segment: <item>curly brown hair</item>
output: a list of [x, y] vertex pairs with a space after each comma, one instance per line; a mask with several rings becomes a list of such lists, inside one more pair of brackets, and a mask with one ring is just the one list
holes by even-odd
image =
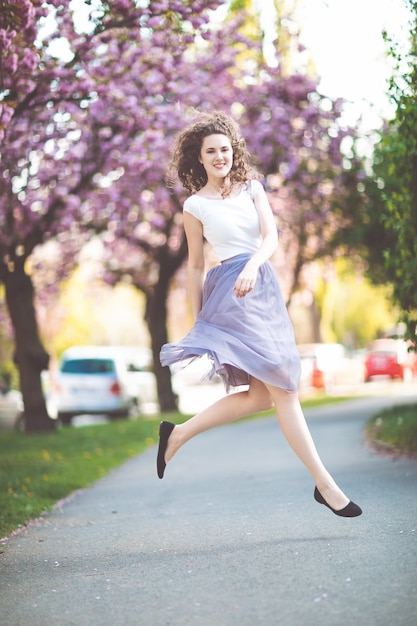
[[201, 189], [207, 182], [207, 174], [199, 159], [204, 138], [214, 134], [222, 134], [229, 138], [233, 151], [233, 163], [229, 174], [222, 190], [222, 195], [227, 195], [235, 183], [244, 183], [251, 179], [260, 178], [252, 167], [250, 162], [251, 158], [244, 139], [241, 134], [238, 124], [230, 117], [221, 111], [215, 111], [209, 114], [205, 113], [200, 114], [197, 120], [188, 125], [179, 135], [174, 143], [169, 166], [168, 183], [172, 186], [176, 173], [184, 188], [192, 195]]

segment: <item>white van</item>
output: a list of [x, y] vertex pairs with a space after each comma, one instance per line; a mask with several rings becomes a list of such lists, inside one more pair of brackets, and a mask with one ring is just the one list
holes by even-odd
[[142, 348], [108, 347], [97, 346], [72, 347], [63, 353], [54, 386], [53, 401], [59, 418], [63, 424], [69, 424], [74, 416], [85, 414], [105, 414], [111, 417], [137, 417], [147, 405], [157, 405], [157, 392], [155, 375], [152, 370], [152, 354], [150, 350]]

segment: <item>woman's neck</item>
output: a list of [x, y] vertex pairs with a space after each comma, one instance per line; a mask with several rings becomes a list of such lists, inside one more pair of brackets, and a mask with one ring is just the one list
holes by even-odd
[[222, 184], [217, 183], [207, 182], [204, 188], [203, 189], [208, 192], [211, 193], [218, 194], [224, 192], [226, 187], [224, 182], [223, 180]]
[[228, 196], [232, 193], [233, 186], [227, 178], [219, 179], [208, 179], [207, 183], [202, 189], [207, 195], [217, 197], [221, 197], [223, 198]]
[[232, 197], [235, 197], [239, 195], [242, 189], [243, 185], [237, 184], [232, 185], [227, 187], [226, 186], [222, 187], [218, 185], [214, 185], [209, 182], [202, 188], [201, 188], [198, 194], [209, 199], [217, 199], [221, 200]]

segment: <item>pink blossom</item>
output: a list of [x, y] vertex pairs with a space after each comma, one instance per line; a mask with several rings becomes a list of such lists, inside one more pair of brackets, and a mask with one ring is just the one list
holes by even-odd
[[[204, 112], [217, 108], [235, 112], [252, 153], [266, 177], [279, 177], [280, 186], [267, 189], [282, 221], [294, 232], [301, 231], [307, 215], [312, 232], [299, 256], [318, 254], [319, 234], [334, 207], [344, 204], [342, 139], [351, 131], [340, 128], [340, 103], [335, 101], [327, 112], [323, 107], [314, 82], [301, 74], [286, 76], [279, 67], [271, 68], [259, 61], [245, 67], [240, 57], [241, 50], [261, 59], [261, 42], [245, 40], [238, 21], [229, 20], [219, 29], [209, 27], [209, 11], [217, 8], [221, 1], [151, 1], [142, 9], [132, 0], [118, 0], [109, 4], [103, 15], [91, 15], [91, 32], [75, 32], [68, 0], [33, 5], [27, 1], [17, 30], [0, 22], [0, 42], [6, 52], [4, 60], [8, 73], [4, 89], [13, 90], [13, 105], [0, 102], [1, 181], [7, 192], [0, 196], [0, 260], [10, 255], [11, 235], [24, 243], [27, 254], [48, 238], [57, 237], [64, 248], [67, 244], [66, 235], [80, 228], [103, 232], [108, 246], [114, 248], [113, 264], [121, 263], [137, 276], [137, 250], [146, 263], [157, 265], [162, 250], [180, 261], [185, 254], [181, 224], [182, 191], [178, 188], [171, 192], [165, 187], [165, 173], [172, 139], [188, 119], [193, 106]], [[41, 50], [34, 45], [39, 18], [47, 13], [48, 5], [58, 7], [56, 32], [43, 42]], [[64, 34], [75, 57], [69, 63], [48, 54], [48, 41]], [[322, 180], [332, 180], [332, 194], [323, 193]], [[200, 32], [204, 37], [205, 47], [198, 45]]]

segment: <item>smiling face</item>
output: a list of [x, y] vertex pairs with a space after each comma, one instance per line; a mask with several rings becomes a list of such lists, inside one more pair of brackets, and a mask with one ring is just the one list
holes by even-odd
[[233, 149], [230, 140], [226, 135], [220, 134], [213, 134], [204, 138], [202, 143], [200, 155], [199, 159], [207, 174], [208, 182], [218, 185], [230, 172], [233, 162]]

